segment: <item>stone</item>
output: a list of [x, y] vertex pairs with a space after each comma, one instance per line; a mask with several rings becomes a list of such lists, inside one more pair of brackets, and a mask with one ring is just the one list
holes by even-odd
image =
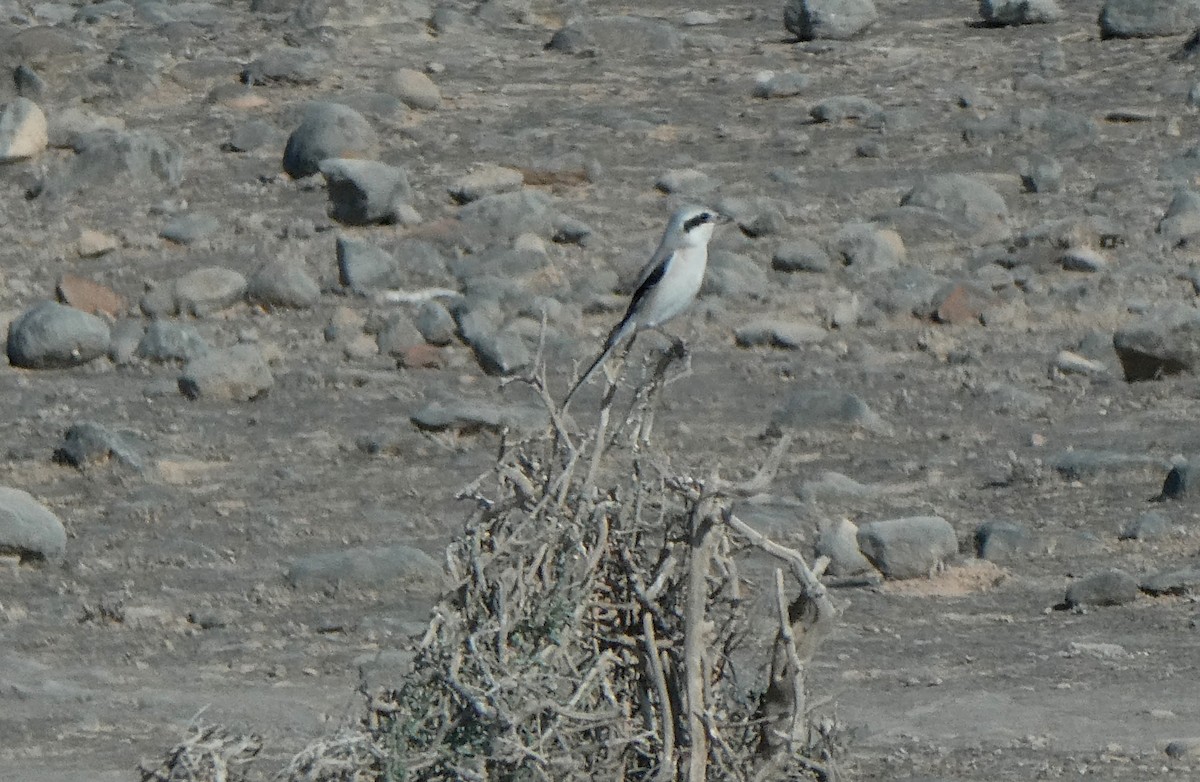
[[1131, 602], [1138, 597], [1139, 589], [1137, 581], [1123, 570], [1113, 568], [1084, 577], [1071, 584], [1066, 593], [1064, 604], [1067, 608], [1090, 606], [1102, 607], [1120, 605]]
[[691, 168], [673, 169], [664, 172], [656, 178], [654, 185], [656, 189], [669, 194], [677, 194], [699, 198], [711, 193], [720, 186], [720, 182], [702, 171]]
[[1164, 751], [1167, 756], [1174, 759], [1179, 759], [1200, 758], [1200, 737], [1175, 739], [1168, 742], [1164, 747]]
[[529, 233], [542, 237], [553, 237], [563, 216], [555, 209], [552, 197], [538, 190], [525, 188], [515, 191], [485, 196], [463, 206], [457, 214], [460, 226], [469, 242], [487, 246], [494, 246], [498, 244], [512, 244], [518, 236]]
[[266, 262], [253, 275], [248, 282], [246, 295], [249, 300], [271, 307], [306, 309], [315, 306], [320, 298], [321, 290], [318, 284], [307, 271], [301, 262], [281, 255]]
[[393, 72], [386, 77], [385, 89], [398, 98], [406, 105], [411, 108], [430, 111], [440, 108], [442, 97], [439, 89], [430, 77], [424, 73], [406, 68], [402, 68]]
[[37, 72], [26, 64], [22, 63], [13, 70], [13, 83], [18, 96], [34, 101], [42, 100], [46, 92], [46, 83]]
[[578, 56], [590, 56], [634, 53], [641, 55], [648, 53], [670, 53], [679, 51], [683, 45], [683, 38], [675, 28], [662, 21], [635, 16], [602, 16], [574, 20], [557, 30], [545, 48]]
[[1033, 536], [1024, 526], [1013, 522], [1001, 520], [988, 520], [980, 524], [976, 529], [973, 537], [976, 556], [981, 559], [1003, 564], [1008, 563], [1027, 556], [1033, 552]]
[[60, 302], [81, 311], [94, 315], [106, 315], [114, 318], [125, 312], [128, 306], [127, 301], [112, 289], [88, 279], [70, 273], [61, 275], [56, 286], [56, 296]]
[[1119, 475], [1141, 476], [1151, 474], [1161, 468], [1162, 460], [1143, 454], [1133, 454], [1117, 451], [1081, 449], [1070, 449], [1045, 459], [1046, 465], [1057, 472], [1063, 479], [1072, 481]]
[[288, 138], [282, 161], [282, 168], [290, 177], [299, 178], [313, 175], [319, 172], [320, 161], [332, 158], [374, 158], [378, 152], [378, 137], [371, 125], [360, 113], [341, 103], [315, 102], [308, 105], [299, 125]]
[[363, 547], [313, 554], [293, 562], [284, 575], [287, 581], [294, 588], [320, 589], [330, 586], [351, 586], [375, 589], [402, 584], [438, 592], [445, 577], [441, 565], [420, 549], [400, 544], [380, 547]]
[[189, 213], [172, 218], [160, 231], [159, 236], [174, 243], [186, 246], [193, 244], [219, 231], [221, 227], [221, 223], [215, 216], [201, 213]]
[[1101, 377], [1109, 375], [1109, 369], [1104, 363], [1093, 360], [1069, 350], [1062, 350], [1056, 356], [1052, 366], [1060, 372], [1069, 375], [1080, 375], [1094, 377]]
[[792, 97], [800, 94], [808, 88], [811, 82], [811, 77], [807, 74], [795, 71], [787, 71], [780, 73], [769, 71], [759, 71], [755, 76], [755, 81], [752, 93], [754, 97], [766, 99]]
[[1024, 190], [1031, 193], [1055, 193], [1060, 191], [1062, 186], [1063, 166], [1056, 160], [1046, 155], [1034, 154], [1020, 160], [1018, 168]]
[[273, 377], [259, 348], [252, 344], [238, 344], [229, 348], [213, 350], [187, 363], [178, 382], [180, 392], [190, 399], [250, 401], [266, 393], [273, 384]]
[[740, 347], [755, 347], [766, 346], [794, 350], [806, 345], [822, 341], [827, 335], [826, 330], [819, 325], [795, 321], [757, 320], [734, 330], [735, 343]]
[[55, 369], [79, 366], [106, 354], [111, 334], [108, 325], [98, 317], [58, 303], [48, 301], [33, 306], [10, 323], [7, 340], [7, 355], [12, 366], [30, 369]]
[[228, 137], [221, 147], [224, 151], [241, 153], [250, 152], [268, 145], [275, 140], [278, 132], [275, 126], [262, 120], [249, 120], [237, 124], [232, 128]]
[[108, 356], [113, 363], [119, 365], [126, 365], [132, 363], [136, 355], [136, 350], [145, 332], [145, 329], [140, 319], [130, 319], [118, 320], [112, 328]]
[[503, 405], [476, 400], [456, 400], [447, 402], [438, 401], [428, 402], [410, 416], [410, 420], [417, 428], [428, 431], [454, 431], [462, 433], [470, 433], [482, 430], [499, 433], [509, 429], [526, 434], [541, 430], [548, 421], [548, 415], [544, 407]]
[[795, 272], [824, 273], [829, 271], [832, 267], [832, 262], [828, 252], [819, 244], [811, 239], [803, 238], [782, 244], [775, 252], [772, 258], [772, 268], [778, 271], [790, 273]]
[[143, 466], [142, 458], [125, 435], [112, 431], [101, 425], [93, 422], [79, 422], [71, 426], [65, 433], [63, 443], [54, 453], [54, 460], [80, 469], [97, 466], [104, 463], [115, 462], [136, 470], [141, 470]]
[[330, 58], [324, 51], [309, 47], [288, 47], [268, 51], [244, 67], [240, 75], [242, 83], [250, 85], [264, 85], [281, 84], [301, 86], [315, 85], [329, 72]]
[[331, 206], [331, 217], [347, 225], [366, 225], [396, 222], [397, 206], [412, 199], [412, 192], [404, 169], [373, 161], [339, 158], [328, 158], [320, 162], [319, 168], [327, 183], [327, 191]]
[[996, 26], [1013, 26], [1048, 23], [1063, 19], [1063, 11], [1054, 0], [980, 0], [980, 14], [985, 24]]
[[816, 123], [838, 123], [853, 120], [858, 121], [866, 127], [878, 128], [883, 127], [885, 115], [881, 105], [865, 97], [852, 95], [841, 95], [828, 98], [819, 102], [810, 109], [810, 115]]
[[453, 317], [447, 308], [439, 302], [431, 300], [423, 303], [417, 312], [414, 323], [420, 334], [430, 345], [443, 346], [451, 344], [455, 339], [457, 332], [457, 327]]
[[1179, 246], [1187, 244], [1200, 234], [1200, 194], [1188, 188], [1181, 188], [1175, 192], [1163, 216], [1159, 222], [1156, 231], [1168, 243], [1173, 246]]
[[1002, 196], [984, 183], [965, 175], [957, 174], [943, 174], [923, 177], [901, 200], [901, 207], [920, 207], [930, 209], [954, 226], [956, 231], [976, 242], [983, 243], [1007, 240], [1011, 235], [1007, 206]]
[[768, 295], [771, 287], [766, 271], [750, 256], [721, 249], [711, 249], [709, 255], [708, 268], [701, 287], [701, 297], [715, 296], [727, 298], [761, 299]]
[[247, 290], [247, 281], [243, 275], [233, 270], [220, 267], [205, 267], [191, 271], [175, 281], [174, 294], [179, 312], [197, 317], [203, 317], [226, 308], [242, 300]]
[[405, 354], [413, 347], [426, 344], [422, 336], [410, 319], [399, 314], [395, 314], [388, 318], [386, 322], [376, 335], [376, 341], [379, 353], [399, 357]]
[[209, 346], [193, 326], [170, 320], [155, 319], [150, 324], [137, 345], [134, 355], [145, 360], [159, 362], [185, 362], [203, 356], [208, 352]]
[[1200, 4], [1194, 0], [1107, 0], [1103, 6], [1099, 18], [1100, 33], [1102, 39], [1121, 38], [1145, 38], [1188, 34], [1200, 25]]
[[1123, 527], [1118, 536], [1120, 540], [1139, 540], [1143, 541], [1158, 539], [1167, 535], [1170, 529], [1170, 521], [1165, 514], [1155, 511], [1151, 511], [1141, 514]]
[[492, 332], [474, 333], [469, 336], [464, 332], [463, 338], [473, 350], [481, 367], [487, 374], [495, 376], [508, 376], [528, 366], [532, 359], [532, 355], [520, 334], [508, 327]]
[[98, 231], [90, 229], [84, 229], [80, 231], [77, 246], [79, 256], [83, 258], [96, 258], [107, 254], [120, 247], [120, 241], [114, 236]]
[[0, 553], [18, 556], [22, 562], [32, 561], [59, 562], [65, 554], [67, 538], [65, 528], [56, 515], [23, 490], [0, 486]]
[[0, 164], [13, 162], [34, 157], [46, 149], [48, 144], [48, 127], [45, 115], [37, 104], [25, 97], [19, 97], [0, 105]]
[[937, 291], [933, 296], [931, 314], [932, 319], [938, 323], [958, 325], [967, 324], [979, 324], [986, 308], [991, 302], [991, 297], [988, 293], [969, 283], [948, 283]]
[[818, 535], [815, 547], [815, 555], [828, 557], [830, 562], [826, 572], [835, 577], [851, 576], [874, 572], [875, 568], [859, 549], [857, 537], [859, 528], [847, 518], [836, 521], [819, 520], [818, 525]]
[[1195, 484], [1191, 477], [1200, 472], [1195, 465], [1186, 462], [1173, 465], [1165, 478], [1159, 495], [1155, 499], [1160, 502], [1168, 500], [1179, 500], [1184, 499]]
[[350, 239], [346, 237], [337, 237], [336, 250], [340, 284], [360, 294], [379, 288], [393, 287], [399, 270], [399, 263], [395, 256], [385, 250], [367, 242]]
[[1195, 373], [1200, 359], [1200, 315], [1185, 310], [1148, 318], [1113, 333], [1113, 346], [1120, 361], [1125, 379], [1130, 382], [1146, 381], [1183, 373]]
[[449, 188], [450, 195], [458, 204], [466, 204], [488, 195], [513, 191], [522, 187], [524, 183], [524, 174], [517, 169], [494, 165], [486, 165], [454, 181]]
[[1167, 570], [1148, 575], [1141, 580], [1139, 586], [1142, 591], [1153, 596], [1173, 595], [1191, 597], [1200, 594], [1200, 567], [1191, 566]]
[[786, 29], [803, 41], [823, 39], [836, 40], [848, 40], [863, 33], [877, 21], [878, 13], [872, 0], [787, 0], [784, 9], [784, 24]]
[[918, 516], [871, 522], [861, 526], [857, 534], [858, 545], [863, 554], [885, 577], [893, 579], [910, 579], [929, 575], [958, 551], [958, 543], [953, 527], [943, 518], [935, 516]]
[[903, 240], [896, 231], [867, 224], [851, 223], [841, 228], [830, 241], [831, 253], [835, 259], [839, 259], [844, 266], [857, 273], [864, 273], [893, 268], [903, 263], [906, 258], [906, 251]]
[[398, 368], [413, 369], [419, 368], [434, 369], [443, 368], [446, 364], [446, 357], [443, 350], [435, 345], [427, 344], [409, 346], [400, 352], [397, 361]]
[[778, 427], [801, 428], [822, 428], [830, 426], [849, 426], [860, 427], [869, 431], [885, 431], [889, 428], [882, 418], [861, 399], [853, 393], [835, 390], [816, 390], [806, 389], [793, 392], [781, 408], [777, 409], [772, 418], [773, 424]]
[[1063, 251], [1058, 262], [1065, 271], [1092, 273], [1103, 271], [1108, 267], [1108, 260], [1099, 252], [1087, 247], [1073, 247]]
[[181, 183], [183, 174], [183, 152], [179, 145], [149, 131], [124, 131], [103, 129], [77, 134], [70, 144], [77, 154], [67, 163], [52, 170], [34, 195], [55, 199], [79, 192], [101, 191], [109, 194], [114, 186], [134, 182], [139, 193], [153, 192], [155, 183], [174, 190]]

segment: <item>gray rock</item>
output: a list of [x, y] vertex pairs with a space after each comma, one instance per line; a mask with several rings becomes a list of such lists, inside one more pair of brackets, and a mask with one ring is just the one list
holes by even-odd
[[1057, 471], [1064, 480], [1078, 480], [1124, 473], [1138, 475], [1153, 473], [1162, 467], [1162, 460], [1147, 455], [1085, 449], [1063, 451], [1045, 461], [1048, 467]]
[[1122, 570], [1115, 568], [1089, 575], [1070, 585], [1066, 593], [1064, 604], [1067, 608], [1086, 606], [1114, 606], [1131, 602], [1137, 598], [1139, 593], [1138, 582], [1130, 575]]
[[980, 0], [980, 15], [986, 24], [997, 26], [1013, 26], [1054, 22], [1063, 18], [1063, 12], [1054, 0]]
[[191, 399], [204, 399], [246, 401], [252, 400], [267, 392], [273, 383], [273, 377], [258, 347], [252, 344], [237, 344], [230, 348], [213, 350], [202, 356], [187, 363], [178, 382], [180, 393]]
[[318, 174], [320, 161], [331, 158], [374, 158], [378, 152], [378, 138], [376, 132], [360, 113], [341, 103], [315, 102], [307, 106], [300, 124], [288, 138], [282, 161], [283, 170], [294, 179]]
[[1196, 465], [1187, 462], [1183, 462], [1172, 466], [1165, 479], [1160, 493], [1156, 500], [1160, 501], [1184, 499], [1197, 482], [1192, 479], [1199, 471]]
[[1006, 112], [996, 112], [981, 119], [970, 118], [963, 122], [963, 139], [970, 144], [988, 144], [1003, 139], [1015, 141], [1039, 142], [1039, 146], [1067, 150], [1090, 146], [1095, 140], [1099, 130], [1095, 121], [1086, 115], [1057, 108], [1044, 108], [1023, 107]]
[[753, 92], [754, 97], [766, 99], [790, 97], [800, 94], [807, 89], [811, 81], [811, 77], [804, 73], [793, 71], [778, 73], [771, 71], [763, 71], [756, 74]]
[[1195, 372], [1200, 358], [1200, 316], [1190, 311], [1183, 311], [1150, 318], [1117, 331], [1113, 336], [1113, 346], [1119, 359], [1126, 381], [1133, 382], [1158, 379], [1165, 376]]
[[1144, 541], [1158, 539], [1166, 536], [1170, 529], [1170, 521], [1166, 515], [1156, 511], [1150, 511], [1140, 515], [1135, 519], [1131, 521], [1120, 531], [1119, 540], [1140, 540]]
[[152, 361], [188, 361], [198, 358], [208, 352], [208, 345], [193, 326], [168, 320], [155, 319], [151, 323], [138, 343], [135, 353], [137, 357]]
[[770, 291], [770, 284], [766, 271], [750, 256], [719, 249], [710, 250], [708, 268], [701, 289], [701, 296], [717, 296], [735, 298], [762, 298]]
[[857, 120], [867, 127], [878, 128], [884, 126], [885, 112], [879, 104], [865, 97], [850, 95], [839, 95], [821, 101], [811, 108], [810, 115], [817, 123], [836, 123], [851, 120]]
[[1174, 759], [1184, 759], [1200, 757], [1200, 737], [1194, 737], [1171, 740], [1164, 746], [1164, 751], [1167, 756]]
[[952, 526], [945, 519], [935, 516], [920, 516], [872, 522], [861, 526], [857, 534], [859, 548], [869, 561], [887, 578], [906, 579], [930, 575], [933, 570], [958, 551], [957, 537]]
[[409, 318], [399, 314], [392, 314], [378, 331], [376, 335], [376, 340], [379, 353], [385, 355], [398, 356], [402, 355], [411, 348], [425, 343], [424, 338]]
[[180, 185], [183, 173], [183, 152], [178, 145], [148, 131], [97, 130], [76, 135], [70, 144], [77, 153], [69, 162], [49, 173], [36, 194], [50, 199], [61, 198], [76, 192], [98, 190], [109, 193], [113, 187], [131, 182], [136, 183], [138, 192], [153, 192], [152, 185], [157, 183], [172, 189]]
[[27, 65], [23, 63], [17, 66], [13, 72], [13, 82], [18, 96], [34, 101], [41, 100], [46, 92], [46, 83], [37, 72]]
[[493, 165], [486, 165], [456, 180], [449, 188], [450, 195], [458, 204], [466, 204], [486, 196], [518, 190], [524, 185], [524, 175], [517, 169]]
[[402, 169], [373, 161], [339, 158], [330, 158], [320, 161], [319, 168], [327, 183], [332, 218], [349, 225], [364, 225], [396, 222], [397, 207], [413, 198], [406, 172]]
[[849, 520], [844, 518], [837, 521], [822, 520], [818, 522], [818, 534], [815, 550], [816, 556], [829, 556], [830, 562], [827, 571], [831, 576], [838, 577], [850, 576], [873, 572], [875, 568], [860, 550], [857, 537], [859, 528]]
[[998, 382], [993, 382], [985, 385], [978, 393], [986, 402], [992, 411], [1000, 414], [1009, 415], [1032, 416], [1043, 412], [1049, 408], [1052, 402], [1049, 396], [1032, 391], [1010, 384]]
[[281, 256], [268, 261], [258, 269], [248, 282], [247, 291], [247, 299], [272, 307], [306, 309], [312, 307], [319, 301], [321, 292], [320, 287], [299, 261]]
[[440, 589], [445, 576], [438, 562], [421, 550], [406, 545], [397, 544], [383, 547], [364, 547], [314, 554], [296, 561], [288, 568], [285, 578], [292, 587], [310, 589], [344, 585], [371, 588], [377, 588], [402, 584], [436, 591]]
[[804, 41], [821, 39], [848, 40], [866, 31], [879, 18], [873, 0], [787, 0], [784, 10], [784, 24], [786, 29]]
[[674, 194], [696, 198], [701, 198], [711, 193], [721, 185], [720, 181], [698, 169], [690, 168], [672, 169], [664, 172], [657, 177], [654, 184], [655, 188], [665, 193]]
[[826, 337], [826, 330], [818, 325], [796, 321], [756, 320], [734, 330], [735, 342], [740, 347], [755, 347], [766, 346], [787, 349], [798, 349], [805, 345], [819, 342]]
[[1188, 34], [1200, 24], [1200, 4], [1194, 0], [1107, 0], [1102, 8], [1099, 19], [1101, 37], [1105, 39], [1116, 38], [1138, 38], [1157, 37]]
[[829, 271], [832, 267], [832, 262], [829, 255], [821, 245], [811, 239], [801, 238], [781, 245], [776, 251], [772, 259], [772, 269], [783, 272], [800, 272], [823, 273]]
[[1061, 190], [1063, 171], [1063, 165], [1055, 159], [1043, 154], [1033, 154], [1019, 161], [1019, 173], [1024, 189], [1031, 193], [1055, 193]]
[[864, 484], [842, 473], [834, 471], [823, 471], [817, 478], [804, 481], [796, 491], [798, 499], [807, 502], [850, 498], [859, 499], [873, 497], [883, 493], [887, 490], [876, 485]]
[[40, 107], [30, 99], [23, 97], [18, 97], [8, 103], [0, 104], [0, 163], [10, 163], [36, 156], [46, 149], [48, 142], [48, 127], [46, 118]]
[[674, 27], [662, 21], [634, 16], [607, 16], [579, 19], [569, 23], [555, 33], [545, 48], [577, 56], [618, 55], [624, 53], [643, 55], [650, 53], [671, 53], [679, 51], [683, 44], [682, 36]]
[[441, 346], [448, 345], [455, 339], [457, 328], [453, 317], [447, 308], [439, 302], [430, 300], [423, 303], [417, 313], [415, 320], [415, 326], [428, 344]]
[[221, 226], [220, 221], [214, 216], [207, 214], [193, 213], [176, 217], [169, 221], [159, 233], [160, 237], [181, 245], [190, 245], [217, 232]]
[[1007, 240], [1011, 235], [1007, 206], [1002, 196], [984, 183], [970, 177], [958, 174], [926, 176], [901, 199], [901, 206], [920, 207], [930, 209], [954, 225], [959, 233], [981, 243]]
[[999, 520], [990, 520], [982, 523], [975, 529], [974, 542], [976, 556], [981, 559], [999, 563], [1007, 563], [1026, 557], [1033, 552], [1033, 535], [1024, 527], [1014, 522]]
[[237, 124], [231, 131], [227, 140], [222, 146], [223, 150], [233, 152], [249, 152], [263, 147], [274, 141], [278, 133], [274, 125], [261, 120], [249, 120]]
[[124, 365], [132, 362], [135, 357], [137, 348], [145, 332], [145, 327], [140, 320], [132, 319], [125, 319], [117, 322], [111, 329], [108, 357], [117, 365]]
[[142, 458], [125, 435], [110, 430], [93, 422], [81, 422], [72, 425], [65, 433], [63, 443], [54, 453], [54, 460], [82, 469], [113, 461], [136, 470], [141, 470], [143, 466]]
[[1167, 242], [1173, 246], [1179, 246], [1191, 243], [1200, 233], [1200, 194], [1188, 188], [1180, 188], [1174, 194], [1163, 217], [1157, 227], [1157, 233]]
[[179, 312], [197, 317], [203, 317], [226, 308], [242, 300], [247, 290], [247, 281], [243, 275], [233, 270], [220, 267], [204, 267], [187, 273], [175, 281], [174, 292]]
[[481, 333], [463, 334], [464, 339], [473, 350], [480, 365], [487, 374], [497, 376], [505, 376], [510, 375], [526, 367], [532, 361], [532, 356], [523, 338], [514, 330], [505, 328], [498, 331]]
[[906, 257], [906, 252], [903, 240], [896, 231], [867, 224], [851, 223], [840, 229], [830, 241], [832, 255], [848, 268], [858, 273], [866, 273], [896, 267], [903, 263]]
[[405, 279], [409, 281], [422, 280], [435, 284], [441, 284], [445, 282], [448, 272], [448, 265], [446, 259], [436, 246], [426, 241], [407, 237], [398, 242], [394, 248], [394, 252]]
[[799, 428], [820, 428], [830, 426], [858, 426], [870, 431], [886, 431], [889, 425], [860, 398], [852, 393], [835, 390], [801, 390], [792, 393], [782, 407], [775, 412], [772, 418], [773, 424], [780, 427]]
[[511, 192], [485, 196], [462, 207], [459, 211], [458, 218], [465, 232], [482, 245], [511, 244], [520, 234], [529, 233], [548, 238], [554, 235], [555, 227], [560, 215], [553, 205], [553, 199], [541, 191], [529, 189], [523, 189]]
[[7, 487], [0, 487], [0, 552], [18, 555], [22, 561], [37, 560], [55, 562], [64, 557], [66, 546], [66, 530], [56, 515], [23, 490]]
[[339, 236], [336, 243], [336, 251], [340, 283], [357, 293], [364, 293], [377, 288], [392, 287], [396, 281], [396, 276], [399, 270], [399, 262], [392, 254], [370, 243]]
[[1148, 575], [1143, 578], [1139, 586], [1142, 591], [1154, 596], [1171, 595], [1177, 595], [1190, 597], [1200, 594], [1200, 567], [1194, 566], [1188, 566], [1183, 568], [1163, 571]]
[[1059, 258], [1059, 263], [1065, 271], [1070, 271], [1088, 273], [1093, 273], [1104, 271], [1108, 265], [1107, 259], [1100, 253], [1092, 248], [1084, 247], [1073, 247], [1063, 251]]
[[242, 82], [249, 85], [261, 85], [282, 84], [303, 86], [316, 84], [329, 72], [330, 58], [324, 51], [312, 48], [297, 48], [289, 47], [268, 51], [243, 68], [241, 75]]
[[731, 218], [744, 235], [753, 238], [758, 238], [780, 233], [787, 227], [787, 221], [779, 205], [773, 199], [762, 197], [754, 199], [734, 197], [724, 197], [715, 206], [716, 212]]
[[499, 433], [506, 429], [527, 434], [541, 430], [548, 422], [548, 415], [542, 406], [529, 406], [501, 405], [475, 400], [463, 400], [447, 402], [429, 402], [409, 418], [417, 428], [429, 431], [443, 431], [450, 430], [467, 433], [483, 430]]
[[7, 340], [7, 355], [12, 366], [30, 369], [52, 369], [79, 366], [104, 355], [109, 348], [110, 332], [108, 325], [98, 317], [64, 305], [48, 301], [33, 306], [10, 323]]
[[436, 84], [424, 73], [406, 68], [402, 68], [387, 75], [385, 89], [400, 99], [403, 103], [411, 108], [432, 111], [440, 107], [442, 99], [440, 91]]

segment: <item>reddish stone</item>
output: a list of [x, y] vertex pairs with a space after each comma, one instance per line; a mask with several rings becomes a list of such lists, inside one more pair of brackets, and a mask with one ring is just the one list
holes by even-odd
[[72, 307], [91, 314], [117, 317], [126, 311], [127, 304], [124, 298], [106, 286], [73, 274], [64, 274], [58, 281], [56, 292], [59, 301]]
[[439, 369], [443, 367], [445, 363], [441, 349], [436, 346], [427, 344], [421, 344], [406, 348], [401, 352], [398, 362], [399, 366], [405, 368], [424, 368]]
[[938, 322], [948, 324], [980, 323], [981, 318], [986, 302], [980, 294], [963, 284], [955, 284], [944, 289], [935, 297], [934, 304], [933, 319]]

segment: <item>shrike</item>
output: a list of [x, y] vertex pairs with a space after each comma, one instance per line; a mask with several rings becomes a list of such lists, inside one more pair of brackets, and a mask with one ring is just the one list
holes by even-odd
[[717, 223], [725, 220], [714, 211], [700, 206], [684, 206], [673, 214], [655, 252], [641, 272], [629, 305], [623, 317], [608, 334], [601, 352], [567, 394], [563, 402], [564, 410], [575, 393], [593, 374], [620, 342], [644, 329], [658, 327], [679, 314], [691, 304], [701, 288], [708, 260], [708, 245]]

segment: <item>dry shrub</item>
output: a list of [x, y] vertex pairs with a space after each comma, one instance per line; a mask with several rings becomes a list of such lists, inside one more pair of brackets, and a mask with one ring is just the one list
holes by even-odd
[[[651, 440], [655, 408], [669, 364], [683, 354], [678, 348], [660, 355], [623, 417], [612, 423], [616, 384], [606, 390], [597, 427], [577, 442], [547, 391], [543, 374], [520, 379], [539, 394], [551, 416], [546, 434], [519, 442], [502, 441], [494, 468], [461, 493], [475, 508], [445, 556], [455, 589], [439, 602], [417, 652], [412, 676], [391, 690], [370, 694], [365, 729], [386, 756], [373, 769], [381, 780], [747, 780], [836, 778], [837, 723], [811, 714], [804, 670], [837, 614], [817, 576], [798, 553], [764, 538], [730, 512], [731, 498], [767, 487], [788, 444], [780, 441], [757, 475], [741, 484], [677, 474]], [[773, 643], [747, 644], [748, 581], [739, 572], [739, 556], [751, 547], [766, 552], [784, 564], [770, 585], [780, 624]]]
[[197, 722], [191, 726], [189, 735], [167, 753], [163, 761], [156, 766], [151, 767], [144, 763], [140, 766], [141, 782], [239, 782], [245, 779], [244, 769], [262, 749], [262, 739], [255, 735], [234, 734], [220, 726], [205, 726]]

